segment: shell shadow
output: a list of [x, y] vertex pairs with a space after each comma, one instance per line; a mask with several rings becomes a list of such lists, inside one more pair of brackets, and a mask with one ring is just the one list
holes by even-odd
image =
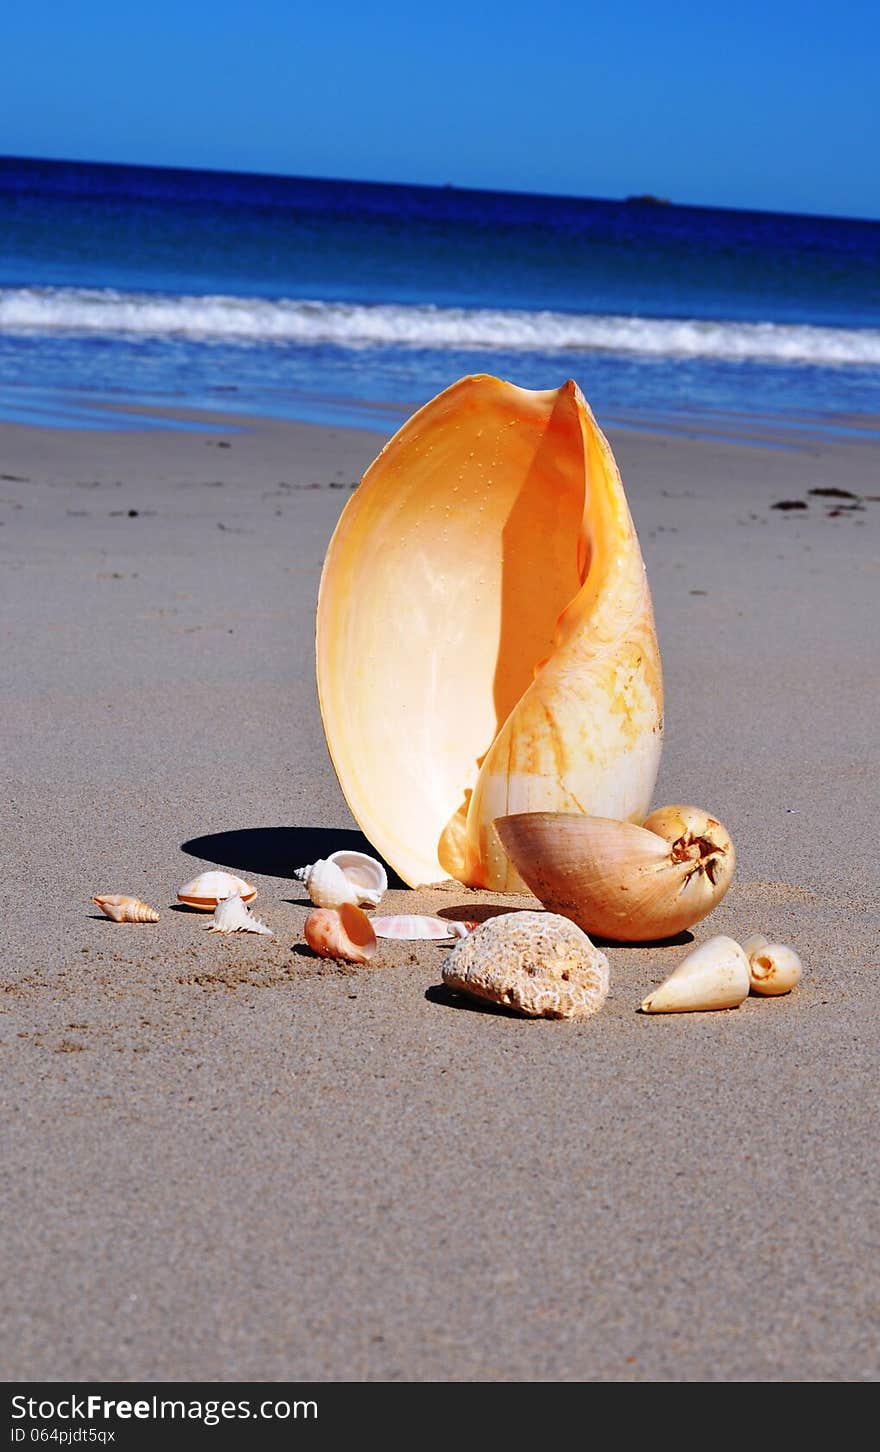
[[695, 940], [693, 933], [688, 930], [683, 930], [673, 936], [651, 940], [631, 941], [604, 938], [598, 935], [589, 935], [595, 946], [603, 948], [621, 948], [649, 950], [659, 948], [666, 948], [691, 945]]
[[497, 916], [528, 910], [517, 906], [505, 906], [494, 904], [485, 904], [464, 903], [453, 906], [445, 906], [438, 909], [434, 915], [444, 920], [465, 921], [477, 922], [481, 924]]
[[[463, 903], [439, 908], [434, 915], [444, 919], [475, 921], [482, 924], [496, 916], [529, 911], [542, 911], [541, 904], [537, 901], [533, 907], [524, 907], [517, 905], [508, 905]], [[596, 934], [589, 934], [591, 941], [598, 947], [649, 949], [664, 947], [687, 946], [695, 941], [693, 933], [688, 930], [684, 930], [671, 937], [649, 941], [633, 942], [608, 939]]]
[[[355, 850], [378, 858], [376, 850], [358, 830], [320, 827], [256, 827], [195, 836], [181, 843], [181, 851], [204, 861], [241, 872], [290, 879], [296, 868], [312, 863], [339, 849]], [[405, 884], [385, 862], [390, 888], [406, 888]]]
[[454, 991], [444, 984], [431, 985], [425, 992], [424, 996], [427, 1001], [449, 1008], [514, 1019], [522, 1023], [531, 1021], [526, 1015], [504, 1005], [494, 1003]]

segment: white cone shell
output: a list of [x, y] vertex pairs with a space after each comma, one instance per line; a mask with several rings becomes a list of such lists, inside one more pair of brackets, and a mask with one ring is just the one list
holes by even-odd
[[736, 1007], [747, 998], [750, 986], [749, 962], [742, 948], [731, 938], [721, 935], [710, 939], [686, 956], [662, 985], [642, 1001], [641, 1010], [648, 1013], [715, 1010]]

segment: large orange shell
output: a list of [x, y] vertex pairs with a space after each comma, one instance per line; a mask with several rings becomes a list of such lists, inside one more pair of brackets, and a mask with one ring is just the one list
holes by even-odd
[[493, 827], [495, 817], [535, 810], [585, 812], [640, 821], [649, 809], [661, 751], [662, 693], [659, 655], [643, 562], [614, 457], [576, 384], [536, 393], [485, 375], [461, 379], [416, 413], [383, 449], [341, 515], [324, 561], [317, 613], [317, 681], [325, 734], [340, 784], [356, 821], [383, 857], [412, 885], [447, 879], [502, 891], [523, 887]]

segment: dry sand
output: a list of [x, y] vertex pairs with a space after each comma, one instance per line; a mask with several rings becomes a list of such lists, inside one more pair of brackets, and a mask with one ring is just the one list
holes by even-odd
[[[667, 690], [667, 743], [655, 801], [691, 800], [718, 812], [740, 850], [736, 883], [705, 929], [740, 936], [756, 928], [797, 946], [807, 967], [795, 994], [722, 1013], [644, 1018], [635, 1007], [681, 956], [682, 947], [611, 948], [612, 994], [600, 1015], [582, 1024], [536, 1022], [457, 1004], [439, 986], [444, 947], [393, 947], [375, 967], [349, 970], [313, 959], [299, 944], [306, 907], [292, 868], [352, 839], [353, 824], [326, 756], [313, 681], [313, 613], [323, 552], [342, 504], [382, 440], [373, 434], [265, 423], [239, 428], [218, 421], [209, 432], [101, 433], [0, 427], [5, 882], [2, 989], [5, 1283], [0, 1358], [7, 1379], [862, 1380], [878, 1372], [877, 969], [877, 501], [832, 517], [817, 486], [880, 495], [875, 449], [850, 444], [738, 442], [611, 431], [652, 582]], [[174, 896], [203, 863], [227, 865], [251, 877], [276, 938], [217, 940]], [[89, 902], [99, 890], [134, 892], [162, 910], [157, 926], [114, 927]], [[396, 892], [387, 910], [489, 906], [485, 894]], [[810, 501], [806, 511], [772, 510], [783, 499]]]

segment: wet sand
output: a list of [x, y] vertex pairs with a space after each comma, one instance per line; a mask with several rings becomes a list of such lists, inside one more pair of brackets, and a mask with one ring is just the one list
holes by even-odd
[[[652, 584], [666, 684], [666, 747], [654, 802], [693, 801], [718, 813], [738, 845], [738, 872], [726, 900], [695, 934], [763, 932], [797, 946], [807, 970], [795, 994], [722, 1013], [643, 1018], [637, 1004], [682, 955], [682, 947], [610, 948], [612, 992], [600, 1015], [582, 1024], [535, 1022], [463, 1004], [439, 988], [444, 946], [391, 946], [374, 967], [346, 968], [312, 958], [300, 943], [307, 904], [292, 869], [356, 838], [325, 750], [313, 677], [314, 604], [324, 549], [351, 487], [382, 442], [380, 435], [277, 423], [216, 422], [207, 432], [83, 432], [0, 426], [0, 554], [3, 566], [3, 839], [6, 845], [0, 1055], [3, 1066], [5, 1283], [0, 1358], [7, 1379], [864, 1380], [878, 1375], [877, 970], [877, 548], [880, 504], [811, 494], [814, 488], [880, 495], [876, 450], [863, 443], [729, 441], [611, 430]], [[175, 906], [176, 888], [206, 864], [231, 866], [252, 880], [275, 938], [217, 940], [200, 917]], [[502, 900], [468, 892], [395, 890], [386, 910], [441, 910], [474, 917]], [[162, 912], [156, 926], [112, 926], [90, 902], [95, 891], [133, 891]]]

